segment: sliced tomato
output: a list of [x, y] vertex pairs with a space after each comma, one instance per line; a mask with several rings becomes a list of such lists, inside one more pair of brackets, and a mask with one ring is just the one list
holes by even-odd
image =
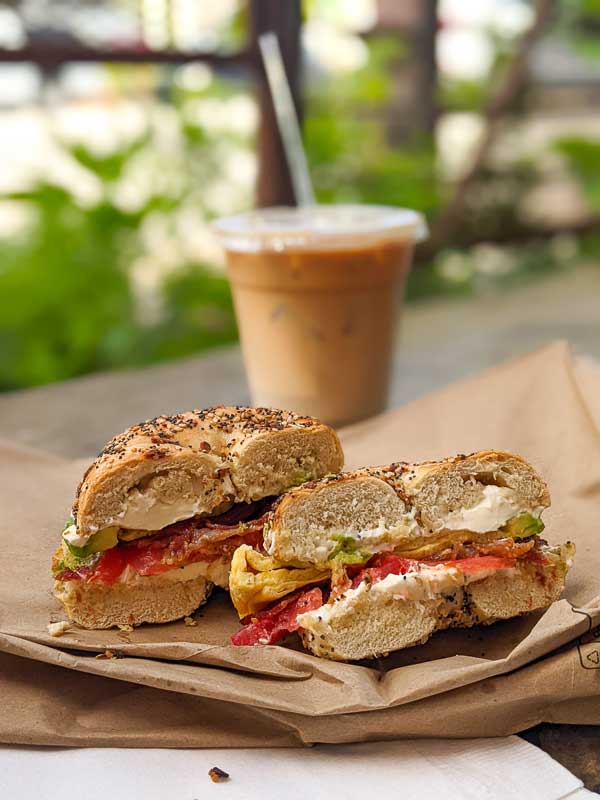
[[261, 645], [274, 644], [288, 634], [297, 630], [299, 626], [297, 619], [299, 615], [316, 609], [323, 605], [323, 595], [320, 588], [316, 587], [309, 590], [303, 590], [284, 599], [275, 605], [250, 618], [249, 623], [241, 630], [232, 636], [231, 640], [234, 645]]
[[108, 585], [113, 585], [127, 565], [127, 561], [124, 548], [117, 546], [106, 551], [98, 562], [92, 573], [88, 579], [91, 582], [96, 582]]
[[423, 566], [434, 566], [455, 567], [459, 569], [465, 574], [472, 575], [484, 570], [499, 569], [513, 566], [516, 555], [512, 558], [507, 556], [486, 555], [444, 560], [429, 560], [419, 561], [402, 558], [393, 554], [384, 553], [377, 556], [369, 562], [369, 566], [361, 571], [354, 579], [351, 588], [355, 588], [366, 579], [375, 584], [391, 574], [400, 575], [417, 571]]
[[352, 588], [356, 588], [365, 578], [373, 583], [377, 582], [391, 574], [404, 574], [417, 568], [418, 562], [395, 555], [391, 553], [381, 553], [370, 560], [368, 567], [362, 570], [354, 579], [352, 583]]
[[153, 575], [167, 571], [173, 567], [173, 565], [167, 564], [163, 561], [165, 551], [149, 547], [144, 549], [129, 549], [123, 548], [125, 552], [125, 561], [127, 566], [131, 566], [137, 573], [143, 576]]

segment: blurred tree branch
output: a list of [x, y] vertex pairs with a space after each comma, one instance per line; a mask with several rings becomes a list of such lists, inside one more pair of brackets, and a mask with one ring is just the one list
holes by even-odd
[[423, 248], [422, 253], [426, 258], [439, 250], [450, 240], [460, 227], [467, 202], [468, 194], [480, 175], [499, 132], [502, 119], [515, 105], [527, 84], [528, 78], [527, 66], [529, 53], [532, 47], [544, 34], [555, 7], [555, 0], [537, 0], [534, 4], [535, 14], [531, 25], [521, 39], [514, 56], [508, 66], [500, 83], [489, 99], [483, 112], [484, 128], [470, 165], [456, 185], [450, 198], [433, 224], [430, 238]]
[[515, 224], [497, 231], [492, 237], [479, 235], [475, 233], [466, 231], [464, 232], [458, 231], [453, 240], [453, 245], [468, 248], [481, 243], [491, 241], [495, 244], [514, 244], [537, 240], [549, 239], [557, 235], [577, 236], [600, 230], [600, 214], [592, 214], [577, 222], [562, 225], [558, 228], [546, 226], [526, 225]]

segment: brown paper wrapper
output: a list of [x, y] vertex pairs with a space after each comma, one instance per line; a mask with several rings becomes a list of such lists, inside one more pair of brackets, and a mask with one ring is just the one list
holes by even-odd
[[[0, 642], [3, 697], [11, 698], [0, 727], [3, 741], [65, 744], [165, 746], [260, 746], [367, 740], [408, 736], [493, 736], [518, 731], [542, 721], [600, 723], [600, 642], [595, 641], [593, 628], [600, 623], [600, 549], [596, 544], [600, 491], [600, 432], [596, 424], [600, 378], [594, 366], [573, 363], [566, 345], [556, 344], [342, 432], [348, 466], [429, 459], [487, 448], [512, 450], [530, 460], [548, 480], [554, 503], [545, 516], [547, 537], [552, 543], [572, 539], [579, 549], [564, 598], [543, 613], [468, 631], [447, 631], [418, 647], [366, 664], [339, 664], [318, 659], [292, 647], [234, 648], [228, 638], [239, 626], [225, 593], [219, 591], [199, 614], [196, 628], [179, 623], [141, 627], [133, 632], [72, 630], [58, 639], [48, 635], [47, 624], [65, 617], [52, 595], [49, 562], [84, 465], [8, 445], [0, 448], [1, 533], [4, 553], [0, 568]], [[94, 656], [108, 648], [125, 657], [100, 661]]]

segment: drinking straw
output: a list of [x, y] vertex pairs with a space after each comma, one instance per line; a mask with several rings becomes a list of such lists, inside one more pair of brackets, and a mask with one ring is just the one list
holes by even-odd
[[272, 31], [259, 36], [259, 44], [272, 97], [277, 121], [291, 177], [295, 197], [299, 206], [315, 205], [314, 192], [309, 173], [298, 120], [283, 62], [281, 51], [277, 37]]

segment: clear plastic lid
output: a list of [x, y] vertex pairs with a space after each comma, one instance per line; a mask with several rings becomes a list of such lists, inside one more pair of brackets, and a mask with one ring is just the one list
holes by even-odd
[[313, 248], [344, 248], [374, 244], [383, 241], [396, 240], [421, 241], [427, 237], [427, 226], [423, 216], [414, 210], [376, 205], [318, 205], [307, 207], [276, 207], [256, 210], [217, 220], [212, 224], [226, 249], [241, 251], [279, 250]]

